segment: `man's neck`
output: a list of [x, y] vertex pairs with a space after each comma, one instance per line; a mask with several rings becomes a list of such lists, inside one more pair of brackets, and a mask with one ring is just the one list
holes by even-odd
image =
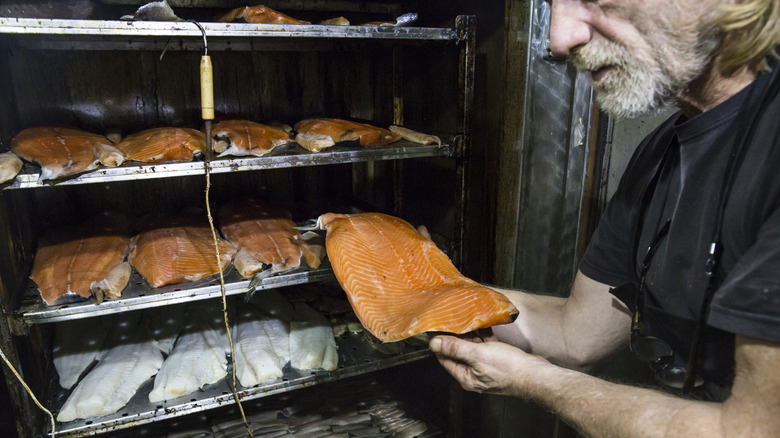
[[756, 75], [753, 71], [746, 67], [729, 77], [723, 76], [716, 64], [714, 62], [700, 77], [696, 79], [681, 93], [677, 97], [677, 104], [687, 117], [692, 117], [715, 107], [737, 93], [755, 80]]

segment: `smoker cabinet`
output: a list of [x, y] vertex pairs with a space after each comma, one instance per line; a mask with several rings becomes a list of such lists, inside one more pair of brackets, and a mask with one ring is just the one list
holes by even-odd
[[[202, 301], [222, 307], [219, 279], [150, 289], [135, 272], [121, 298], [96, 305], [86, 300], [65, 298], [47, 307], [29, 278], [39, 236], [57, 224], [76, 223], [103, 210], [121, 211], [132, 219], [153, 211], [204, 207], [205, 167], [209, 165], [211, 201], [215, 206], [235, 196], [246, 195], [287, 207], [300, 222], [326, 212], [382, 211], [428, 227], [435, 241], [458, 264], [463, 253], [464, 189], [473, 94], [475, 17], [421, 18], [412, 26], [263, 25], [208, 22], [214, 11], [206, 8], [177, 8], [179, 17], [197, 19], [204, 30], [213, 67], [216, 118], [238, 117], [261, 122], [279, 121], [291, 124], [311, 116], [359, 119], [384, 127], [395, 124], [440, 136], [444, 145], [423, 146], [403, 141], [380, 147], [339, 146], [314, 154], [292, 145], [262, 157], [231, 157], [180, 163], [144, 164], [129, 162], [115, 168], [105, 168], [53, 183], [40, 181], [39, 169], [27, 162], [17, 178], [0, 187], [0, 229], [4, 243], [0, 251], [0, 347], [44, 405], [56, 412], [65, 399], [52, 364], [53, 333], [57, 325], [84, 318], [119, 317], [123, 314]], [[102, 19], [34, 18], [0, 17], [0, 152], [8, 151], [11, 138], [24, 128], [36, 126], [72, 126], [99, 133], [118, 129], [125, 135], [155, 126], [201, 127], [198, 66], [205, 40], [197, 25], [189, 21], [165, 22], [118, 21], [128, 7], [107, 5]], [[437, 388], [405, 395], [425, 405], [426, 397], [445, 407], [438, 415], [439, 434], [458, 436], [458, 398], [450, 380], [430, 369], [431, 356], [424, 346], [389, 356], [372, 350], [361, 337], [348, 336], [338, 339], [341, 365], [337, 371], [285, 376], [280, 383], [237, 389], [242, 401], [261, 401], [268, 397], [363, 376], [379, 380], [387, 375], [433, 373]], [[132, 402], [116, 414], [57, 425], [57, 435], [80, 436], [119, 433], [189, 417], [202, 417], [236, 403], [227, 381], [183, 398], [159, 404]], [[5, 374], [20, 432], [25, 436], [50, 434], [49, 420], [35, 405], [10, 372]], [[323, 268], [265, 278], [256, 289], [329, 286], [335, 283], [327, 262]], [[389, 18], [404, 12], [394, 3], [333, 2], [357, 16]], [[245, 294], [249, 281], [228, 273], [224, 289], [226, 296]], [[312, 22], [337, 15], [337, 11], [297, 11]]]

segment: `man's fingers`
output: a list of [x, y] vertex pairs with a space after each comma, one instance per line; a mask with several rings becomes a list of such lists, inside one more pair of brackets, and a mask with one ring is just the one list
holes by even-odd
[[438, 355], [445, 356], [456, 360], [463, 361], [470, 356], [469, 352], [464, 350], [472, 347], [471, 342], [467, 342], [453, 336], [435, 336], [429, 343], [429, 349]]

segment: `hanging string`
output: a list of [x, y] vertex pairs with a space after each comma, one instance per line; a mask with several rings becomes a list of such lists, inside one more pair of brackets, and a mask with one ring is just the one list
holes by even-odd
[[234, 343], [229, 323], [224, 275], [221, 266], [221, 258], [217, 233], [214, 223], [210, 205], [210, 189], [211, 185], [210, 172], [211, 144], [211, 121], [213, 117], [213, 91], [211, 65], [208, 55], [207, 39], [205, 29], [197, 22], [193, 20], [188, 20], [196, 25], [202, 31], [204, 42], [204, 54], [202, 58], [200, 71], [201, 75], [202, 110], [206, 128], [206, 149], [204, 155], [204, 164], [206, 180], [205, 197], [206, 210], [214, 244], [216, 260], [219, 273], [221, 297], [222, 297], [223, 317], [230, 347], [230, 351], [232, 374], [232, 392], [237, 404], [248, 435], [253, 438], [237, 389], [237, 382]]
[[51, 423], [51, 436], [54, 437], [56, 433], [55, 424], [55, 420], [53, 415], [51, 411], [50, 411], [42, 405], [29, 387], [21, 376], [14, 367], [1, 349], [0, 350], [0, 355], [5, 363], [22, 385], [37, 406], [49, 416]]

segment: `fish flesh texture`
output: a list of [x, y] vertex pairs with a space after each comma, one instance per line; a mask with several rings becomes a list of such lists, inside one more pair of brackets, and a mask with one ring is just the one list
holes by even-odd
[[236, 374], [242, 386], [249, 387], [269, 382], [282, 377], [285, 364], [290, 361], [289, 330], [286, 323], [279, 319], [273, 317], [261, 315], [250, 308], [246, 308], [239, 314], [238, 323], [234, 325], [235, 343], [234, 347], [236, 356], [235, 360]]
[[310, 24], [310, 22], [296, 19], [262, 5], [248, 6], [234, 9], [218, 18], [216, 21], [221, 22], [230, 22], [235, 20], [242, 19], [248, 23], [267, 24]]
[[163, 357], [155, 341], [143, 330], [136, 330], [132, 335], [113, 346], [106, 352], [98, 363], [78, 384], [65, 402], [57, 416], [58, 422], [64, 422], [112, 414], [124, 407], [142, 385], [157, 373], [163, 363]]
[[[31, 278], [36, 284], [43, 300], [48, 304], [54, 303], [61, 295], [74, 294], [87, 298], [93, 293], [92, 288], [93, 282], [99, 282], [107, 278], [112, 269], [123, 263], [128, 253], [130, 239], [129, 225], [125, 217], [115, 213], [107, 213], [98, 216], [76, 227], [61, 227], [48, 232], [41, 240], [34, 260]], [[121, 290], [125, 285], [118, 285], [112, 288]]]
[[153, 287], [160, 287], [165, 285], [197, 280], [218, 273], [227, 267], [237, 251], [229, 242], [217, 236], [220, 259], [217, 265], [215, 245], [211, 230], [208, 226], [192, 225], [182, 225], [149, 229], [133, 236], [130, 242], [130, 261], [140, 275]]
[[209, 319], [195, 308], [190, 315], [189, 321], [170, 354], [165, 360], [155, 378], [154, 386], [149, 395], [149, 401], [154, 403], [165, 400], [171, 400], [194, 392], [202, 388], [206, 385], [215, 383], [227, 376], [227, 358], [225, 352], [226, 346], [222, 344], [224, 339], [220, 335]]
[[332, 371], [338, 368], [338, 358], [337, 347], [332, 329], [329, 320], [305, 303], [301, 302], [295, 304], [296, 315], [294, 320], [290, 323], [290, 345], [291, 365], [294, 369], [301, 370], [323, 369], [327, 371]]
[[213, 127], [214, 150], [219, 157], [228, 156], [262, 156], [268, 154], [276, 147], [291, 142], [290, 134], [281, 128], [245, 120], [227, 120], [216, 123]]
[[300, 267], [303, 255], [309, 256], [306, 263], [318, 267], [324, 255], [311, 248], [317, 244], [305, 239], [296, 228], [289, 212], [281, 208], [263, 204], [251, 198], [241, 197], [227, 202], [219, 209], [219, 220], [221, 233], [233, 244], [241, 250], [234, 265], [241, 275], [247, 279], [266, 267], [270, 267], [270, 273], [283, 272]]
[[316, 150], [318, 143], [312, 140], [324, 141], [324, 144], [348, 141], [359, 141], [360, 145], [365, 146], [390, 144], [401, 139], [400, 135], [383, 128], [376, 127], [368, 124], [340, 119], [326, 118], [314, 118], [300, 121], [293, 127], [297, 133], [295, 139], [298, 144], [308, 149], [307, 145], [313, 142]]
[[511, 322], [518, 311], [505, 296], [479, 284], [461, 274], [446, 255], [431, 240], [424, 237], [407, 222], [399, 218], [379, 213], [343, 214], [328, 213], [318, 217], [318, 225], [327, 230], [326, 241], [327, 252], [336, 277], [361, 323], [372, 335], [385, 342], [398, 341], [426, 331], [435, 331], [461, 334], [478, 329]]
[[22, 160], [13, 152], [0, 153], [0, 185], [15, 178], [23, 166]]
[[437, 136], [422, 133], [403, 127], [395, 125], [391, 125], [389, 128], [390, 131], [396, 133], [406, 140], [425, 145], [438, 144], [436, 145], [441, 146], [441, 139]]
[[99, 360], [102, 354], [102, 347], [105, 340], [107, 331], [102, 323], [102, 319], [85, 318], [58, 323], [55, 327], [55, 333], [52, 353], [54, 366], [59, 376], [59, 383], [62, 388], [69, 389], [75, 385], [81, 376], [95, 360]]
[[104, 136], [77, 129], [61, 127], [36, 127], [25, 129], [17, 134], [11, 141], [10, 149], [23, 159], [40, 164], [41, 170], [40, 181], [52, 180], [94, 170], [98, 167], [98, 163], [112, 167], [121, 165], [125, 159], [124, 154], [119, 150]]
[[150, 163], [155, 162], [167, 162], [172, 161], [185, 162], [192, 161], [196, 154], [202, 154], [205, 150], [205, 134], [198, 130], [187, 128], [160, 127], [144, 130], [125, 137], [115, 147], [124, 153], [128, 160]]

